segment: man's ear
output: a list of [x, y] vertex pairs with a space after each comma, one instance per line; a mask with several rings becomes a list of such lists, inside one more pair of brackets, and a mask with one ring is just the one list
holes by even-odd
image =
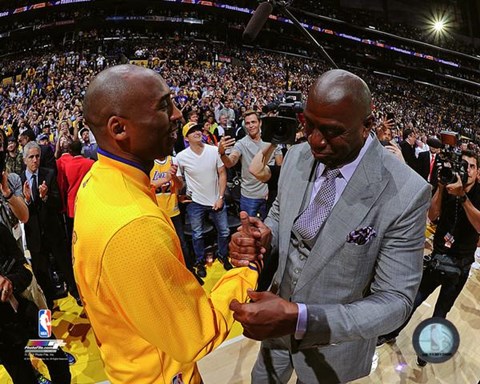
[[374, 118], [372, 114], [370, 114], [365, 120], [363, 126], [364, 124], [364, 132], [366, 137], [367, 137], [373, 127], [374, 123]]
[[108, 134], [116, 140], [124, 140], [127, 136], [126, 121], [122, 118], [114, 115], [110, 117], [107, 123], [107, 128]]

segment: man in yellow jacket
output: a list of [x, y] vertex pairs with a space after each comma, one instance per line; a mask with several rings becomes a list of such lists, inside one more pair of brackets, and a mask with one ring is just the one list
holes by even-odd
[[236, 268], [226, 273], [208, 296], [185, 266], [179, 241], [168, 215], [158, 207], [154, 192], [150, 187], [149, 173], [156, 158], [162, 158], [170, 154], [176, 139], [176, 123], [182, 113], [171, 103], [169, 87], [155, 71], [131, 65], [121, 65], [105, 69], [91, 83], [84, 99], [84, 116], [98, 143], [98, 160], [83, 180], [77, 196], [73, 242], [75, 276], [86, 311], [93, 327], [109, 379], [113, 383], [201, 383], [201, 378], [195, 362], [217, 347], [227, 336], [234, 320], [228, 304], [234, 299], [243, 302], [247, 299], [247, 290], [255, 287], [261, 263], [250, 263], [248, 267]]

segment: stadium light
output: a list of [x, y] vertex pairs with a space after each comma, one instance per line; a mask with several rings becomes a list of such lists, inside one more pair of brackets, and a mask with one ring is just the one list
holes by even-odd
[[432, 10], [423, 16], [424, 21], [423, 28], [421, 27], [425, 32], [426, 37], [429, 38], [435, 42], [438, 42], [449, 39], [451, 38], [452, 20], [452, 16], [448, 10], [445, 9], [440, 11], [438, 10], [434, 11]]
[[443, 20], [437, 20], [436, 22], [435, 20], [433, 27], [436, 32], [441, 33], [444, 29], [445, 24]]

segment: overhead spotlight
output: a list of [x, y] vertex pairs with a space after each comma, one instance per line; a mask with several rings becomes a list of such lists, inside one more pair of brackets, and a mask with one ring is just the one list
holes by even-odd
[[438, 20], [434, 22], [433, 27], [435, 31], [439, 33], [443, 31], [445, 26], [445, 22], [442, 20]]
[[443, 41], [443, 40], [451, 38], [452, 22], [452, 16], [450, 12], [446, 9], [439, 11], [431, 11], [423, 16], [425, 22], [421, 28], [424, 29], [426, 37], [430, 39], [435, 42]]

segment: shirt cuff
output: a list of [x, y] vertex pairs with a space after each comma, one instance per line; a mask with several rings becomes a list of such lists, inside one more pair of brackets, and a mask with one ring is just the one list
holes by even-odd
[[302, 340], [306, 332], [307, 326], [307, 320], [308, 316], [307, 307], [305, 304], [301, 303], [296, 303], [298, 307], [298, 315], [295, 334], [294, 333], [294, 338], [297, 340]]

